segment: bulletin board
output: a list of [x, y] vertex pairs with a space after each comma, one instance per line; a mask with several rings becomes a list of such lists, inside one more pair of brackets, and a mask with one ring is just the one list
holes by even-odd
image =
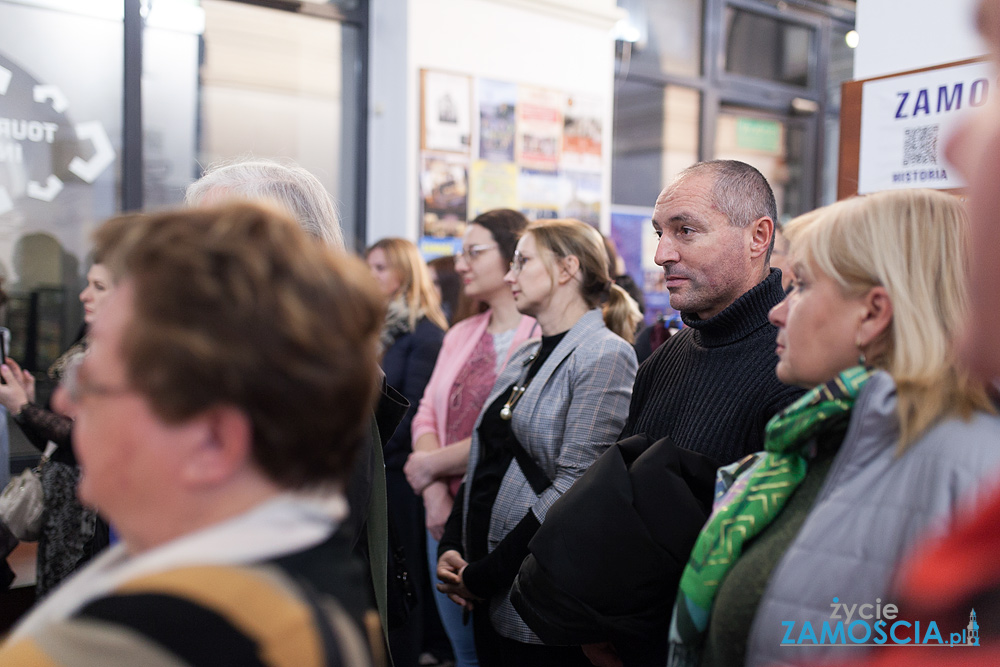
[[458, 245], [467, 223], [481, 213], [496, 208], [511, 208], [523, 212], [530, 220], [569, 217], [599, 226], [603, 185], [603, 161], [604, 100], [598, 95], [557, 90], [424, 68], [421, 72], [421, 111], [419, 173], [421, 247], [436, 255]]

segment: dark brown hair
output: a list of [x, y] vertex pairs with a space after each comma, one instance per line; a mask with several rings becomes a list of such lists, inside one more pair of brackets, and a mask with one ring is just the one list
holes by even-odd
[[504, 266], [513, 260], [514, 253], [517, 244], [529, 224], [528, 219], [520, 212], [510, 209], [495, 209], [481, 214], [469, 223], [480, 225], [489, 231], [498, 245]]

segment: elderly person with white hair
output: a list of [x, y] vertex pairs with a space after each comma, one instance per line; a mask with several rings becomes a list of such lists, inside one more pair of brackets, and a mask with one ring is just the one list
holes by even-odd
[[[307, 170], [289, 161], [256, 158], [212, 164], [203, 176], [188, 187], [185, 197], [188, 206], [205, 206], [233, 200], [266, 203], [284, 209], [307, 234], [334, 249], [345, 250], [345, 244], [335, 202], [319, 180]], [[386, 384], [383, 375], [381, 392], [374, 416], [360, 444], [361, 450], [346, 489], [350, 512], [341, 529], [351, 537], [355, 552], [369, 563], [374, 595], [384, 628], [387, 628], [387, 580], [388, 536], [385, 475], [382, 447], [393, 434], [408, 406], [404, 396]]]

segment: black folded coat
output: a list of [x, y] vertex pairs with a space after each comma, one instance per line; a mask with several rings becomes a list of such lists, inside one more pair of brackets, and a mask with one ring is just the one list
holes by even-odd
[[695, 541], [710, 512], [717, 464], [703, 455], [675, 446], [667, 437], [652, 443], [646, 435], [638, 435], [616, 443], [552, 506], [529, 546], [531, 553], [522, 564], [511, 593], [512, 604], [526, 623], [548, 645], [577, 645], [610, 641], [618, 646], [654, 643], [665, 645], [668, 626], [679, 580]]

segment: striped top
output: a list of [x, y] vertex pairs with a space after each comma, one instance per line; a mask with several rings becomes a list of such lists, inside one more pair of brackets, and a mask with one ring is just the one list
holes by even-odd
[[347, 574], [353, 569], [341, 562], [340, 573], [317, 582], [314, 575], [330, 569], [316, 562], [319, 557], [334, 565], [329, 540], [318, 547], [262, 564], [239, 566], [218, 565], [182, 567], [129, 580], [110, 594], [92, 601], [68, 619], [51, 624], [0, 649], [0, 664], [30, 667], [132, 665], [147, 667], [215, 666], [324, 667], [381, 664], [371, 656], [380, 654], [381, 637], [377, 615], [358, 603], [366, 598], [360, 580]]

